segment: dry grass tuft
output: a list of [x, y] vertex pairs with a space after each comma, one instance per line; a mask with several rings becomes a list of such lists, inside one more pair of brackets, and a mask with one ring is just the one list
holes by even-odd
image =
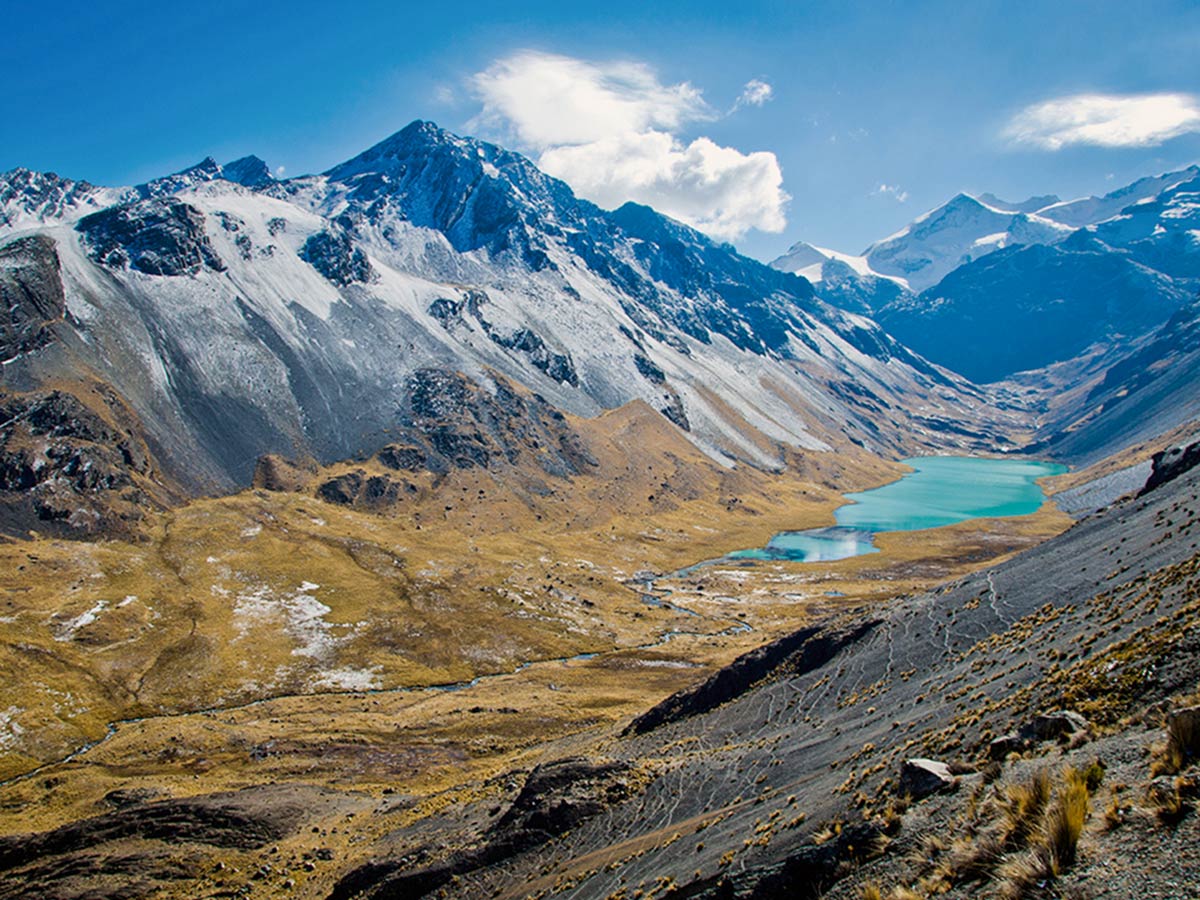
[[1157, 748], [1150, 772], [1153, 776], [1177, 774], [1193, 762], [1200, 753], [1200, 716], [1189, 713], [1177, 714], [1168, 717], [1166, 730], [1167, 734], [1165, 744]]
[[1052, 795], [1052, 782], [1047, 770], [1039, 770], [1027, 781], [1008, 786], [1002, 808], [1004, 817], [1005, 845], [1013, 848], [1026, 846], [1040, 827], [1042, 814]]
[[1049, 788], [1049, 778], [1042, 772], [1046, 782], [1044, 787], [1037, 778], [1031, 780], [1019, 794], [1028, 812], [1041, 802], [1040, 814], [1031, 823], [1027, 816], [1019, 821], [1028, 845], [1026, 850], [1006, 860], [998, 869], [998, 895], [1005, 900], [1017, 900], [1028, 895], [1032, 888], [1060, 877], [1075, 861], [1079, 842], [1090, 810], [1091, 794], [1088, 787], [1095, 775], [1091, 768], [1082, 771], [1069, 767], [1063, 771], [1062, 779], [1052, 796], [1042, 793]]
[[1186, 814], [1191, 809], [1186, 797], [1194, 795], [1195, 783], [1193, 779], [1179, 776], [1165, 786], [1160, 783], [1152, 783], [1149, 792], [1149, 798], [1159, 821], [1166, 825], [1176, 825]]
[[1078, 843], [1090, 809], [1090, 795], [1087, 773], [1068, 768], [1065, 773], [1064, 781], [1045, 817], [1042, 839], [1049, 854], [1052, 872], [1056, 877], [1074, 862]]

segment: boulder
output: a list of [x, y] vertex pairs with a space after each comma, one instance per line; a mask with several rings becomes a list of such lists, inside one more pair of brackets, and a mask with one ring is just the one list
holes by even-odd
[[1066, 739], [1087, 732], [1090, 727], [1088, 720], [1078, 713], [1067, 710], [1061, 710], [1039, 715], [1022, 727], [1019, 733], [1019, 737], [1032, 741], [1042, 741]]
[[953, 789], [957, 784], [957, 780], [947, 765], [939, 761], [921, 758], [905, 760], [901, 768], [898, 789], [901, 795], [908, 795], [915, 799], [919, 799], [941, 791]]
[[1011, 753], [1015, 752], [1020, 753], [1027, 747], [1029, 742], [1016, 733], [1010, 733], [997, 737], [989, 743], [989, 758], [996, 760], [1001, 760], [1005, 758]]
[[1145, 484], [1137, 496], [1143, 496], [1157, 487], [1175, 479], [1200, 464], [1200, 440], [1184, 446], [1179, 444], [1154, 454], [1152, 458], [1152, 471]]

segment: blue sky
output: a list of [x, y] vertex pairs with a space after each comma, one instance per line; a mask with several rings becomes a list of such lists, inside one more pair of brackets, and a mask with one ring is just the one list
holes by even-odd
[[8, 9], [1, 58], [7, 78], [0, 96], [0, 170], [24, 166], [107, 184], [131, 184], [214, 155], [220, 161], [254, 152], [289, 175], [324, 170], [417, 118], [505, 142], [606, 204], [630, 196], [655, 203], [764, 259], [800, 239], [854, 253], [962, 189], [1014, 199], [1052, 191], [1066, 197], [1106, 191], [1138, 177], [1200, 161], [1200, 5], [1193, 2], [791, 2], [425, 3], [274, 3], [263, 1], [191, 4], [183, 11], [161, 3], [22, 4]]

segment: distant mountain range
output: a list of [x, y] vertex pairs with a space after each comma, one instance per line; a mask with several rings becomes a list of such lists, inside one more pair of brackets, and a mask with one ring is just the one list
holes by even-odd
[[930, 359], [982, 384], [1071, 359], [1093, 346], [1124, 353], [1198, 294], [1200, 279], [1200, 168], [1194, 167], [1140, 180], [1107, 195], [1063, 202], [1053, 195], [1010, 204], [987, 193], [976, 198], [962, 193], [855, 257], [799, 243], [771, 265], [809, 278], [821, 298], [879, 321], [889, 332]]

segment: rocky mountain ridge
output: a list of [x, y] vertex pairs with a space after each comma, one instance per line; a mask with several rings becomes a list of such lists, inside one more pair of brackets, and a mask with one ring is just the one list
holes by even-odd
[[881, 453], [994, 445], [1016, 422], [1015, 414], [989, 407], [974, 386], [924, 361], [870, 321], [816, 299], [806, 281], [754, 262], [642, 206], [601, 211], [515, 153], [417, 122], [322, 175], [278, 181], [253, 157], [220, 166], [212, 160], [132, 189], [101, 189], [38, 175], [53, 199], [13, 191], [32, 177], [18, 172], [4, 177], [8, 200], [0, 241], [42, 240], [61, 284], [66, 313], [47, 328], [42, 345], [14, 352], [3, 370], [3, 390], [17, 395], [56, 382], [109, 384], [121, 395], [160, 471], [190, 493], [220, 491], [249, 483], [256, 458], [267, 452], [328, 462], [371, 452], [407, 434], [401, 414], [419, 370], [457, 372], [488, 392], [506, 379], [537, 394], [562, 413], [588, 417], [637, 400], [656, 408], [712, 458], [777, 469], [784, 448], [825, 449], [848, 442]]

